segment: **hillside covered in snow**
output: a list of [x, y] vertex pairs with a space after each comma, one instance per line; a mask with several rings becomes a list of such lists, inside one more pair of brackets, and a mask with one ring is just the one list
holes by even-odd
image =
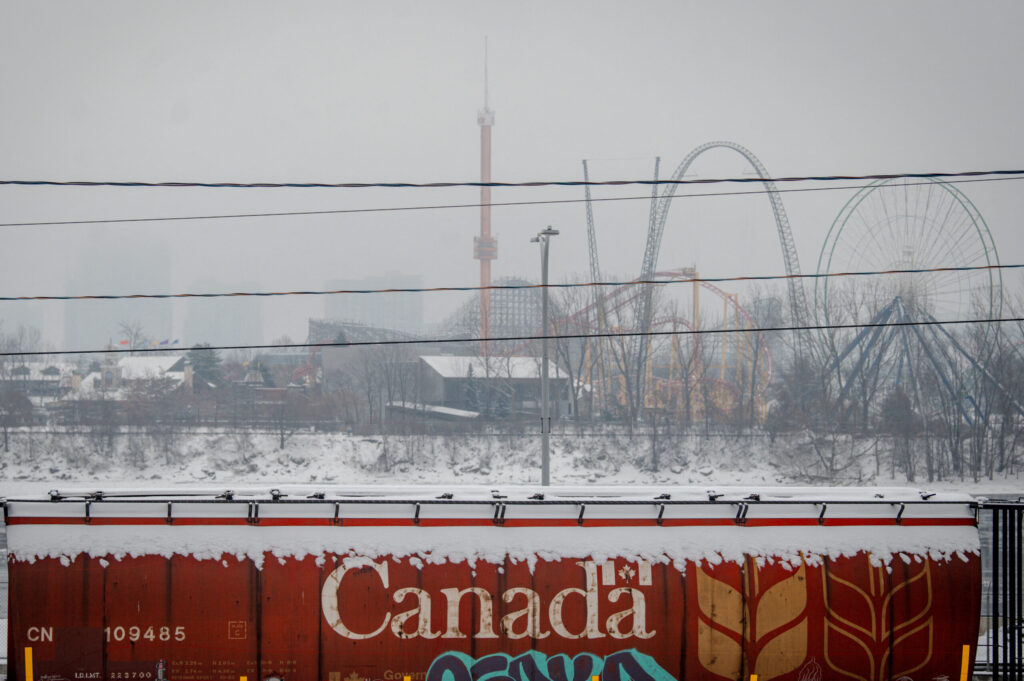
[[[423, 484], [529, 484], [539, 482], [540, 442], [536, 434], [485, 433], [479, 434], [361, 436], [349, 433], [295, 432], [287, 435], [282, 449], [280, 432], [198, 430], [190, 433], [88, 432], [34, 431], [23, 429], [10, 432], [7, 453], [0, 452], [0, 476], [4, 495], [30, 489], [85, 484], [97, 486], [267, 483], [272, 484], [305, 483], [341, 484], [388, 483]], [[562, 484], [755, 485], [907, 485], [984, 494], [1012, 495], [1024, 492], [1019, 472], [993, 475], [992, 479], [961, 478], [948, 470], [929, 478], [925, 469], [911, 481], [893, 466], [893, 442], [882, 439], [844, 437], [821, 443], [801, 434], [772, 436], [763, 432], [721, 434], [705, 433], [663, 435], [610, 428], [579, 433], [571, 429], [552, 435], [552, 482]]]

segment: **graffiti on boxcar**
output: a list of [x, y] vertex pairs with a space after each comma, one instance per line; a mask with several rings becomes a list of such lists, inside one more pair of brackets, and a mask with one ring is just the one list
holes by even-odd
[[476, 659], [463, 653], [453, 651], [444, 653], [435, 659], [427, 672], [426, 681], [587, 681], [598, 674], [603, 681], [676, 681], [675, 677], [661, 667], [653, 658], [634, 649], [627, 649], [610, 654], [602, 658], [591, 653], [582, 653], [570, 658], [567, 654], [545, 655], [537, 651], [530, 651], [514, 657], [503, 653], [487, 655]]
[[[322, 612], [331, 628], [343, 637], [357, 640], [370, 639], [389, 631], [396, 638], [453, 639], [465, 638], [486, 639], [507, 638], [540, 640], [553, 635], [565, 639], [630, 638], [649, 639], [658, 634], [656, 630], [648, 630], [646, 597], [641, 588], [651, 586], [650, 565], [644, 562], [639, 566], [640, 576], [635, 587], [616, 587], [606, 593], [607, 602], [622, 608], [602, 620], [599, 616], [601, 593], [598, 588], [600, 571], [606, 566], [589, 559], [575, 562], [583, 571], [583, 588], [569, 586], [557, 592], [545, 603], [538, 592], [528, 587], [512, 587], [495, 596], [481, 586], [441, 588], [437, 591], [444, 600], [444, 627], [432, 620], [432, 604], [440, 596], [420, 587], [403, 587], [392, 591], [388, 562], [365, 559], [347, 559], [326, 577], [321, 592]], [[386, 605], [381, 608], [380, 619], [359, 632], [345, 617], [346, 603], [353, 603], [353, 609], [364, 606], [366, 593], [345, 596], [345, 575], [351, 572], [371, 570], [393, 604], [406, 609], [395, 612]], [[465, 628], [460, 616], [460, 606], [464, 598], [475, 599], [478, 610], [477, 622]], [[571, 631], [563, 616], [563, 609], [574, 610], [580, 606], [585, 614], [583, 628]], [[512, 607], [521, 606], [495, 621], [495, 603], [498, 599]], [[630, 568], [630, 578], [635, 572]]]

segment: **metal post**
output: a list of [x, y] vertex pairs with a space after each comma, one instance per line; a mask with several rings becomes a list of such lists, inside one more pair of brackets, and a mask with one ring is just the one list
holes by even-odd
[[1014, 514], [1016, 531], [1015, 546], [1015, 554], [1016, 566], [1015, 571], [1016, 583], [1014, 587], [1015, 599], [1015, 610], [1016, 618], [1014, 623], [1015, 633], [1014, 640], [1017, 647], [1016, 652], [1016, 671], [1019, 679], [1024, 677], [1024, 663], [1022, 663], [1022, 655], [1024, 655], [1024, 641], [1021, 636], [1022, 616], [1022, 596], [1024, 596], [1024, 566], [1022, 566], [1022, 552], [1024, 536], [1024, 530], [1023, 526], [1024, 516], [1020, 507], [1016, 507], [1010, 511]]
[[1000, 592], [1000, 573], [1001, 569], [1000, 556], [1000, 508], [991, 508], [992, 528], [992, 572], [990, 618], [988, 637], [990, 642], [988, 657], [990, 668], [993, 672], [993, 678], [997, 680], [1000, 678], [999, 664], [1001, 647], [999, 614], [1001, 609]]
[[1008, 507], [1005, 512], [1004, 521], [1006, 536], [1006, 544], [1005, 549], [1008, 556], [1007, 569], [1004, 575], [1005, 581], [1004, 589], [1006, 605], [1004, 620], [1004, 628], [1007, 632], [1006, 639], [1007, 646], [1004, 658], [1006, 665], [1006, 677], [1015, 681], [1020, 681], [1018, 661], [1016, 654], [1016, 628], [1018, 614], [1015, 606], [1016, 596], [1015, 592], [1016, 556], [1017, 551], [1015, 542], [1017, 514], [1015, 509]]
[[541, 486], [548, 486], [550, 482], [550, 462], [549, 439], [551, 424], [549, 396], [548, 345], [548, 253], [550, 237], [559, 234], [558, 230], [554, 230], [549, 226], [530, 241], [540, 243], [541, 249], [542, 289], [542, 354], [541, 377], [541, 430], [542, 440], [541, 463]]
[[549, 443], [550, 421], [548, 361], [548, 275], [548, 262], [549, 242], [546, 236], [542, 242], [542, 337], [542, 371], [541, 375], [542, 419], [542, 476], [541, 485], [547, 487], [550, 483], [550, 460]]
[[1007, 636], [1008, 606], [1006, 598], [1008, 582], [1007, 528], [1006, 524], [1009, 520], [1009, 510], [1003, 507], [998, 507], [995, 511], [999, 520], [1001, 530], [997, 540], [999, 545], [999, 554], [995, 569], [999, 571], [1002, 582], [998, 594], [999, 604], [999, 618], [996, 624], [996, 632], [999, 642], [998, 656], [995, 660], [995, 679], [1008, 679], [1009, 670], [1006, 665], [1008, 658], [1008, 645], [1009, 641]]

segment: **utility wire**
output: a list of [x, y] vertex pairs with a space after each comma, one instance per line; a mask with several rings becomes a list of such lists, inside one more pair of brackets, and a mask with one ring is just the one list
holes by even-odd
[[485, 286], [452, 286], [409, 288], [314, 290], [255, 292], [191, 293], [156, 294], [68, 295], [0, 296], [0, 302], [154, 299], [246, 297], [314, 296], [356, 294], [463, 292], [490, 290], [565, 289], [584, 287], [612, 287], [650, 285], [740, 282], [803, 279], [820, 279], [844, 277], [1004, 270], [1024, 268], [1024, 264], [989, 265], [843, 272], [775, 275], [754, 275], [719, 277], [700, 277], [684, 279], [664, 279], [536, 284], [497, 284]]
[[[180, 221], [306, 216], [371, 213], [493, 207], [550, 205], [584, 203], [589, 199], [562, 199], [476, 203], [441, 204], [389, 207], [248, 213], [134, 218], [41, 221], [0, 223], [0, 228], [102, 224], [138, 223]], [[675, 199], [710, 197], [812, 192], [862, 189], [870, 185], [852, 185], [717, 192], [692, 193], [675, 195]], [[1024, 179], [1023, 175], [1008, 177], [987, 177], [971, 179], [943, 180], [947, 184], [961, 184], [979, 182], [991, 182]], [[636, 196], [593, 198], [589, 200], [594, 203], [642, 200], [651, 200], [650, 194]], [[908, 182], [899, 186], [918, 186], [930, 184], [932, 182]]]
[[[224, 345], [199, 345], [181, 349], [206, 351], [227, 350], [305, 349], [337, 347], [357, 347], [448, 344], [515, 341], [558, 340], [605, 338], [672, 336], [691, 336], [728, 333], [749, 333], [903, 327], [1009, 323], [1014, 322], [1024, 322], [1024, 317], [946, 320], [926, 320], [894, 322], [788, 326], [752, 328], [710, 329], [659, 331], [635, 331], [524, 336], [507, 336], [480, 338], [469, 337], [457, 338], [405, 339], [360, 341], [340, 341], [317, 343], [291, 343]], [[0, 352], [0, 357], [112, 354], [168, 352], [166, 348], [151, 348], [118, 348], [50, 351]]]
[[131, 181], [68, 181], [46, 180], [0, 180], [0, 185], [40, 186], [113, 187], [191, 188], [424, 188], [530, 187], [575, 186], [678, 185], [764, 182], [788, 182], [860, 180], [913, 179], [1023, 174], [1024, 170], [988, 170], [984, 171], [947, 171], [916, 173], [893, 173], [858, 175], [793, 176], [776, 178], [742, 177], [696, 179], [618, 180], [594, 181], [568, 180], [561, 181], [555, 180], [512, 182], [357, 182], [337, 183], [315, 182], [256, 183], [179, 181], [159, 182]]

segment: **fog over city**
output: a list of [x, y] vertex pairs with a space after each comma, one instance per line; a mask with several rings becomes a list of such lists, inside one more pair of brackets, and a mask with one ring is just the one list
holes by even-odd
[[[6, 180], [265, 182], [478, 181], [481, 172], [477, 111], [484, 107], [485, 40], [487, 45], [488, 105], [494, 111], [492, 177], [497, 181], [580, 180], [584, 158], [594, 180], [651, 179], [656, 156], [665, 179], [691, 149], [710, 140], [736, 141], [754, 153], [773, 176], [1010, 169], [1021, 166], [1019, 66], [1024, 50], [1017, 34], [1024, 12], [1019, 2], [695, 3], [536, 2], [510, 3], [51, 3], [0, 5], [0, 80], [4, 94], [0, 143], [0, 175]], [[463, 208], [219, 220], [3, 228], [0, 286], [7, 296], [298, 290], [395, 274], [428, 286], [474, 286], [480, 280], [471, 245], [479, 229], [479, 208]], [[479, 189], [175, 189], [0, 186], [0, 214], [4, 223], [379, 208], [479, 203]], [[765, 195], [677, 200], [669, 217], [659, 262], [661, 269], [694, 267], [706, 277], [784, 273], [775, 224]], [[36, 325], [49, 349], [91, 349], [118, 342], [120, 321], [141, 320], [149, 338], [231, 344], [229, 333], [188, 320], [191, 304], [181, 301], [126, 302], [90, 321], [90, 303], [2, 303], [4, 330]], [[562, 232], [551, 244], [551, 281], [589, 278], [584, 203], [494, 207], [492, 221], [499, 248], [492, 276], [539, 280], [538, 249], [528, 238], [550, 223]], [[622, 279], [639, 276], [648, 221], [648, 199], [593, 204], [602, 274]], [[813, 272], [828, 229], [854, 189], [782, 194], [803, 272]], [[1019, 217], [1024, 207], [1018, 181], [959, 184], [985, 218], [1004, 264], [1024, 259]], [[323, 297], [260, 300], [240, 325], [236, 343], [307, 338], [307, 319], [326, 316]], [[750, 165], [737, 154], [720, 149], [701, 156], [689, 171], [694, 178], [750, 176]], [[495, 188], [493, 202], [581, 200], [582, 187]], [[471, 292], [423, 295], [422, 332], [430, 331], [472, 298]], [[648, 196], [649, 186], [595, 187], [593, 199]], [[243, 301], [218, 301], [215, 316], [230, 315]], [[737, 190], [729, 185], [680, 189], [680, 193]], [[1006, 285], [1019, 289], [1019, 274], [1007, 272]]]
[[[6, 475], [20, 482], [96, 478], [114, 461], [122, 480], [336, 479], [335, 460], [354, 481], [377, 481], [381, 471], [410, 481], [559, 479], [590, 483], [738, 479], [767, 483], [863, 484], [880, 481], [1015, 484], [1024, 465], [1018, 450], [1024, 439], [1024, 245], [1019, 69], [1024, 8], [1016, 2], [782, 3], [457, 2], [45, 3], [0, 5], [0, 121], [0, 289], [7, 298], [114, 296], [112, 300], [0, 300], [0, 414]], [[656, 276], [665, 286], [587, 286]], [[309, 294], [398, 288], [417, 292]], [[551, 305], [539, 289], [546, 263]]]

